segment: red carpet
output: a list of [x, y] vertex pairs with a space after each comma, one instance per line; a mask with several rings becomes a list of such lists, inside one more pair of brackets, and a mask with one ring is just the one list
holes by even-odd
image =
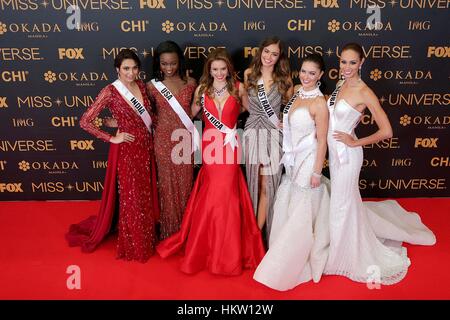
[[[178, 270], [179, 257], [174, 257], [163, 260], [156, 255], [146, 263], [128, 262], [115, 259], [115, 240], [113, 236], [92, 254], [82, 253], [79, 248], [68, 248], [64, 237], [69, 225], [95, 213], [99, 205], [99, 201], [81, 202], [0, 202], [0, 241], [1, 245], [0, 258], [0, 299], [258, 299], [450, 299], [450, 198], [442, 199], [399, 199], [400, 203], [405, 209], [419, 213], [424, 223], [436, 233], [438, 243], [433, 247], [406, 245], [412, 264], [406, 277], [402, 282], [392, 286], [382, 286], [380, 290], [369, 290], [365, 284], [356, 283], [339, 276], [324, 276], [319, 284], [308, 283], [288, 292], [280, 293], [267, 288], [252, 280], [252, 271], [247, 271], [239, 277], [226, 277], [214, 276], [204, 272], [191, 276], [187, 276]], [[69, 275], [65, 272], [69, 265], [78, 265], [81, 270], [81, 289], [69, 290], [65, 284]]]

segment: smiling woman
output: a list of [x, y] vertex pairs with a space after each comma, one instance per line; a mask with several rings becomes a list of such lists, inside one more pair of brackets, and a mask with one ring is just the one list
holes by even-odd
[[203, 108], [203, 117], [205, 128], [202, 139], [203, 163], [189, 198], [184, 215], [180, 231], [163, 241], [157, 248], [158, 253], [164, 258], [183, 249], [185, 254], [180, 269], [186, 273], [195, 273], [207, 268], [212, 274], [231, 275], [240, 275], [244, 268], [255, 268], [264, 254], [261, 235], [257, 227], [248, 190], [238, 160], [239, 148], [236, 130], [237, 119], [241, 111], [241, 98], [246, 105], [245, 88], [235, 79], [230, 57], [224, 49], [218, 49], [210, 53], [204, 67], [200, 83], [196, 90], [191, 114], [195, 115]]
[[[155, 224], [159, 217], [159, 210], [156, 186], [156, 174], [152, 133], [151, 106], [146, 94], [145, 86], [140, 80], [136, 80], [140, 66], [139, 58], [132, 50], [124, 49], [117, 56], [114, 63], [119, 79], [104, 88], [94, 102], [83, 115], [80, 121], [81, 127], [103, 141], [112, 143], [110, 150], [102, 200], [100, 211], [97, 217], [91, 217], [77, 225], [72, 225], [67, 236], [70, 246], [78, 245], [82, 247], [83, 251], [93, 251], [110, 231], [114, 230], [113, 219], [114, 212], [118, 209], [118, 228], [117, 257], [123, 259], [144, 262], [153, 254], [156, 241]], [[104, 108], [109, 108], [117, 122], [118, 128], [116, 136], [112, 136], [98, 128], [95, 124], [95, 119]], [[116, 187], [119, 193], [118, 208], [115, 207]]]
[[281, 122], [279, 118], [281, 114], [281, 104], [287, 102], [292, 95], [293, 89], [289, 64], [283, 44], [279, 38], [272, 37], [264, 40], [261, 44], [249, 67], [244, 74], [245, 85], [248, 92], [249, 106], [249, 116], [245, 125], [244, 137], [246, 173], [248, 186], [251, 196], [254, 210], [257, 218], [258, 226], [262, 230], [265, 226], [265, 235], [268, 243], [270, 232], [273, 215], [273, 209], [274, 197], [281, 180], [280, 160], [282, 156], [282, 139]]
[[[153, 80], [147, 83], [147, 92], [154, 106], [157, 120], [155, 124], [155, 156], [156, 156], [161, 213], [160, 224], [160, 241], [179, 231], [185, 207], [193, 184], [192, 140], [195, 145], [198, 134], [191, 120], [191, 113], [190, 108], [193, 95], [197, 82], [192, 78], [186, 76], [186, 67], [185, 58], [180, 47], [174, 41], [166, 41], [159, 44], [156, 49], [153, 61]], [[174, 138], [177, 132], [187, 133], [181, 137], [184, 148], [176, 155], [186, 161], [177, 161], [172, 158], [176, 145], [181, 142]]]
[[[329, 214], [330, 238], [329, 254], [324, 273], [342, 275], [359, 282], [370, 282], [374, 280], [379, 284], [389, 285], [401, 281], [405, 276], [411, 263], [407, 255], [406, 249], [400, 245], [404, 241], [412, 244], [433, 245], [437, 240], [432, 231], [426, 227], [416, 213], [408, 213], [396, 202], [391, 200], [378, 202], [362, 202], [359, 188], [359, 177], [363, 160], [363, 146], [367, 146], [392, 137], [392, 129], [388, 118], [374, 93], [361, 78], [361, 69], [365, 61], [363, 49], [359, 44], [351, 43], [343, 47], [340, 59], [340, 72], [343, 80], [338, 85], [328, 101], [330, 115], [328, 136], [329, 160], [331, 187], [330, 210]], [[369, 109], [377, 126], [377, 131], [369, 136], [358, 138], [354, 131], [360, 121], [365, 108]]]

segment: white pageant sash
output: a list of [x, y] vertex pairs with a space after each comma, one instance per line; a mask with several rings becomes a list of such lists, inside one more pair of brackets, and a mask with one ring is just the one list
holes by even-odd
[[294, 101], [297, 99], [299, 92], [297, 91], [291, 98], [284, 108], [283, 113], [283, 144], [282, 149], [284, 153], [282, 158], [280, 161], [280, 165], [292, 166], [294, 165], [293, 161], [292, 146], [292, 141], [289, 123], [288, 113]]
[[162, 81], [157, 81], [156, 79], [152, 79], [151, 82], [154, 86], [156, 88], [169, 104], [173, 110], [178, 116], [181, 121], [186, 128], [192, 135], [192, 153], [199, 149], [200, 140], [200, 136], [194, 124], [179, 102]]
[[343, 82], [339, 85], [337, 85], [335, 89], [331, 95], [328, 101], [328, 105], [329, 109], [333, 108], [335, 103], [336, 103], [336, 99], [339, 92], [344, 82]]
[[302, 163], [304, 160], [310, 153], [315, 151], [317, 146], [316, 132], [315, 131], [300, 140], [295, 147], [291, 147], [290, 151], [285, 152], [280, 162], [284, 164], [285, 166], [290, 167], [294, 166], [295, 164], [294, 160], [296, 155], [299, 155], [300, 158], [296, 158], [298, 163]]
[[280, 121], [279, 121], [278, 117], [270, 104], [265, 90], [264, 83], [262, 77], [258, 80], [257, 85], [257, 87], [258, 93], [257, 93], [260, 104], [267, 116], [274, 126], [275, 126], [278, 130]]
[[117, 80], [112, 83], [113, 85], [118, 91], [120, 93], [129, 101], [130, 101], [132, 105], [134, 110], [136, 111], [143, 121], [149, 132], [152, 133], [151, 128], [152, 121], [150, 115], [146, 109], [139, 101], [125, 86], [118, 78]]
[[[337, 128], [337, 122], [335, 112], [335, 105], [337, 101], [336, 100], [338, 94], [344, 82], [343, 81], [340, 85], [336, 86], [336, 89], [334, 91], [331, 95], [327, 103], [328, 105], [330, 116], [330, 128], [333, 132], [338, 129]], [[348, 154], [347, 145], [342, 142], [338, 141], [335, 141], [333, 145], [336, 147], [336, 152], [338, 156], [338, 159], [339, 163], [344, 164], [348, 162], [349, 158], [348, 159]]]
[[301, 87], [292, 97], [286, 105], [283, 111], [283, 150], [284, 154], [280, 162], [287, 166], [294, 166], [295, 154], [301, 154], [302, 158], [297, 160], [301, 162], [311, 153], [307, 150], [314, 150], [317, 145], [316, 132], [313, 132], [309, 135], [305, 137], [294, 146], [293, 146], [289, 122], [289, 112], [292, 106], [295, 101], [299, 96], [304, 99], [313, 98], [319, 96], [323, 96], [319, 88], [307, 92]]
[[205, 115], [209, 121], [216, 129], [225, 134], [226, 134], [224, 142], [224, 146], [225, 145], [229, 143], [233, 150], [238, 144], [237, 138], [236, 135], [237, 135], [236, 126], [232, 129], [231, 129], [224, 124], [219, 120], [212, 115], [207, 109], [204, 102], [205, 97], [205, 93], [201, 97], [200, 101]]

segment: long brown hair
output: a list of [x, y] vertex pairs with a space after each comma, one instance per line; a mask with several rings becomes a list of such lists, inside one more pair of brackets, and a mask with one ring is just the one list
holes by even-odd
[[235, 74], [233, 65], [231, 61], [231, 58], [227, 51], [223, 48], [217, 48], [209, 53], [206, 61], [203, 68], [203, 72], [199, 82], [198, 98], [196, 102], [200, 106], [200, 99], [203, 94], [204, 93], [210, 97], [214, 97], [213, 87], [213, 83], [214, 79], [210, 74], [212, 62], [219, 60], [224, 61], [227, 67], [228, 73], [226, 79], [228, 92], [235, 98], [240, 102], [238, 91], [235, 85], [237, 80]]
[[261, 57], [263, 50], [268, 46], [273, 44], [277, 44], [280, 50], [280, 54], [277, 63], [275, 64], [272, 76], [273, 77], [274, 85], [278, 85], [278, 89], [281, 94], [283, 102], [287, 102], [289, 98], [288, 95], [288, 91], [291, 85], [291, 76], [290, 67], [285, 48], [283, 42], [277, 37], [269, 37], [262, 41], [259, 47], [255, 56], [254, 56], [250, 65], [251, 72], [248, 76], [247, 89], [252, 89], [257, 90], [257, 82], [262, 75], [261, 70], [262, 66]]

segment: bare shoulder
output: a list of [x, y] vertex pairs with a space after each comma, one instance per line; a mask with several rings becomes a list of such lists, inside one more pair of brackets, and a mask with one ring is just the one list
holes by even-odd
[[316, 99], [318, 105], [325, 107], [327, 107], [327, 101], [325, 97], [326, 96], [321, 96], [317, 97], [317, 101]]
[[200, 87], [202, 86], [198, 85], [195, 90], [195, 95], [198, 95], [200, 90]]
[[362, 99], [369, 102], [378, 101], [378, 99], [376, 95], [370, 87], [365, 84], [364, 84], [360, 90], [360, 94]]
[[320, 96], [316, 98], [313, 104], [314, 108], [315, 109], [320, 112], [327, 112], [328, 110], [328, 109], [325, 97], [324, 96]]
[[190, 77], [187, 78], [187, 83], [188, 85], [197, 86], [197, 82], [194, 78]]
[[301, 84], [298, 84], [294, 86], [294, 93], [298, 91], [302, 86]]
[[153, 83], [150, 81], [149, 81], [145, 83], [146, 88], [149, 90], [153, 88], [154, 88]]
[[244, 82], [246, 82], [252, 70], [251, 68], [247, 68], [244, 72]]

